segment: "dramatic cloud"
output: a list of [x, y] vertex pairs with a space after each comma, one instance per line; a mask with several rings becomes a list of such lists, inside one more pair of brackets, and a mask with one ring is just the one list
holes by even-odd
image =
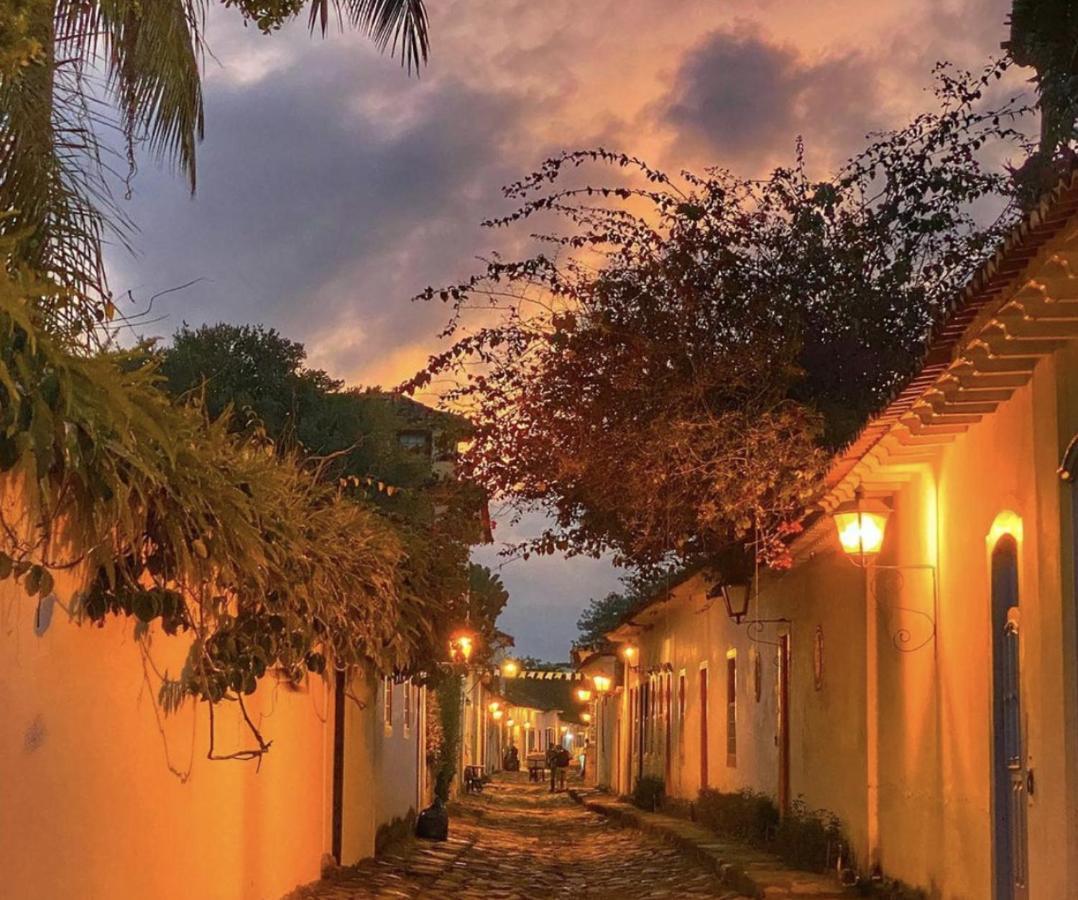
[[[116, 249], [109, 258], [115, 288], [133, 292], [132, 312], [155, 294], [194, 281], [189, 288], [160, 296], [141, 332], [167, 336], [183, 321], [264, 322], [307, 344], [312, 362], [355, 384], [394, 384], [412, 374], [435, 347], [445, 308], [408, 302], [415, 292], [468, 275], [479, 257], [507, 238], [479, 228], [480, 220], [505, 208], [499, 190], [557, 150], [602, 144], [634, 152], [670, 169], [725, 164], [745, 171], [789, 160], [797, 133], [804, 133], [812, 162], [831, 166], [871, 128], [900, 122], [925, 106], [929, 70], [937, 58], [977, 67], [998, 48], [1009, 0], [927, 0], [871, 5], [859, 0], [730, 0], [720, 4], [686, 0], [430, 0], [435, 55], [420, 79], [411, 78], [356, 34], [312, 40], [302, 23], [269, 37], [240, 26], [235, 12], [213, 5], [208, 28], [212, 55], [206, 71], [207, 138], [199, 156], [199, 194], [191, 199], [180, 181], [144, 162], [134, 184], [130, 213], [140, 228], [135, 259]], [[606, 561], [548, 559], [509, 562], [501, 572], [514, 597], [504, 620], [523, 653], [564, 658], [582, 606], [617, 586], [617, 574]], [[527, 519], [512, 540], [541, 525]]]
[[733, 31], [715, 32], [689, 53], [678, 73], [673, 90], [656, 108], [676, 130], [677, 141], [690, 141], [713, 159], [736, 168], [762, 169], [777, 159], [790, 159], [794, 137], [807, 134], [830, 156], [848, 154], [867, 131], [881, 126], [875, 73], [870, 63], [855, 54], [807, 62], [793, 45], [769, 43], [756, 28], [741, 27]]

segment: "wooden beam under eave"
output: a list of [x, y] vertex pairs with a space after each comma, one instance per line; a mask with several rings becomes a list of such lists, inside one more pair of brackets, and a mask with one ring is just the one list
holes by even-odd
[[1016, 387], [997, 388], [974, 386], [964, 386], [956, 379], [941, 380], [940, 384], [927, 394], [925, 399], [930, 403], [935, 399], [940, 399], [950, 404], [974, 404], [987, 406], [991, 405], [993, 409], [1000, 403], [1010, 399]]
[[1021, 369], [1010, 372], [989, 372], [979, 371], [970, 360], [963, 359], [946, 374], [941, 382], [957, 384], [962, 390], [979, 390], [1006, 391], [1008, 395], [1005, 399], [1009, 399], [1013, 391], [1024, 386], [1030, 378], [1032, 369]]
[[993, 319], [979, 335], [977, 342], [987, 347], [990, 353], [995, 356], [1034, 356], [1041, 357], [1049, 355], [1057, 350], [1062, 345], [1060, 341], [1036, 337], [1027, 337], [1025, 333], [1011, 333], [999, 319]]
[[1023, 313], [1013, 307], [1006, 312], [1001, 312], [996, 319], [1001, 322], [1009, 335], [1022, 340], [1044, 340], [1054, 343], [1058, 341], [1078, 338], [1078, 318], [1042, 316], [1039, 312], [1035, 314]]
[[917, 436], [928, 437], [956, 436], [965, 433], [972, 423], [954, 424], [926, 424], [916, 417], [903, 418], [902, 424]]
[[921, 403], [912, 409], [902, 421], [912, 420], [911, 416], [924, 425], [949, 424], [955, 425], [959, 424], [968, 425], [976, 424], [982, 420], [982, 415], [972, 414], [939, 412], [927, 403]]
[[978, 373], [996, 374], [1005, 373], [1032, 373], [1039, 360], [1039, 356], [1030, 356], [1027, 351], [1023, 351], [1018, 348], [1013, 348], [1014, 354], [997, 351], [982, 344], [968, 349], [966, 357], [975, 368]]
[[925, 396], [924, 402], [931, 406], [934, 413], [938, 415], [971, 415], [979, 417], [994, 412], [1002, 400], [995, 400], [967, 399], [962, 395], [956, 393], [949, 397], [938, 390], [934, 390]]
[[894, 437], [906, 448], [930, 448], [937, 447], [954, 439], [955, 434], [923, 433], [915, 433], [907, 424], [901, 423], [895, 427]]

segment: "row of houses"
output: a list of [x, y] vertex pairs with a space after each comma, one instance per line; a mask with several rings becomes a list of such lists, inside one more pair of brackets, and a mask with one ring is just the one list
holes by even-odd
[[647, 776], [661, 780], [667, 795], [692, 804], [703, 790], [764, 792], [787, 816], [795, 804], [835, 814], [848, 838], [847, 861], [863, 873], [885, 873], [942, 898], [1058, 898], [1078, 896], [1078, 495], [1078, 180], [1069, 177], [1041, 204], [973, 281], [936, 337], [917, 376], [833, 464], [821, 510], [792, 545], [794, 565], [785, 572], [760, 571], [747, 583], [725, 583], [721, 572], [688, 571], [636, 608], [607, 636], [612, 645], [580, 660], [581, 673], [610, 687], [595, 703], [596, 782], [624, 795]]
[[496, 670], [475, 670], [469, 673], [465, 690], [464, 738], [462, 744], [462, 772], [470, 766], [477, 766], [488, 776], [503, 769], [509, 749], [514, 747], [520, 766], [526, 767], [528, 755], [543, 754], [552, 746], [563, 746], [583, 758], [591, 715], [577, 695], [582, 677], [568, 666], [541, 670], [520, 670], [514, 661], [507, 660]]

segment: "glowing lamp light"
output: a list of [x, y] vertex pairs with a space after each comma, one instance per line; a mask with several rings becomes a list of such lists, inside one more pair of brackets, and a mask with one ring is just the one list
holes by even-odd
[[492, 713], [499, 710], [500, 706], [501, 705], [499, 701], [493, 701], [489, 703], [488, 708]]
[[637, 653], [637, 648], [631, 644], [627, 644], [622, 648], [622, 653], [625, 660], [631, 663], [634, 661]]
[[568, 732], [568, 726], [564, 725], [563, 724], [560, 728], [561, 732], [564, 733]]
[[470, 633], [463, 632], [459, 632], [450, 639], [449, 643], [450, 657], [453, 662], [459, 662], [467, 663], [471, 656], [474, 648], [473, 638]]
[[514, 719], [510, 718], [507, 721], [507, 725], [511, 727], [515, 725], [515, 723]]
[[596, 675], [592, 679], [596, 692], [600, 694], [605, 694], [610, 691], [612, 684], [610, 676]]
[[592, 717], [590, 713], [585, 712], [581, 714], [581, 720], [586, 724], [590, 724]]
[[577, 699], [581, 702], [585, 703], [590, 701], [592, 694], [591, 690], [583, 687], [577, 689], [576, 692]]
[[502, 664], [501, 671], [503, 676], [512, 678], [517, 676], [519, 672], [519, 666], [513, 660], [507, 660]]
[[837, 507], [833, 515], [840, 543], [844, 551], [851, 556], [870, 556], [878, 554], [882, 547], [887, 521], [891, 511], [888, 505], [878, 500], [865, 500], [859, 494], [854, 500], [846, 502]]
[[[503, 715], [503, 711], [499, 708], [496, 708], [491, 711], [491, 715], [494, 721], [498, 721], [502, 719]], [[512, 724], [512, 720], [509, 720], [509, 723]]]

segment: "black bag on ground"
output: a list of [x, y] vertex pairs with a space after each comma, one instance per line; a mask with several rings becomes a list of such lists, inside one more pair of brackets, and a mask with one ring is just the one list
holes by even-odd
[[430, 807], [423, 810], [419, 815], [416, 822], [416, 834], [418, 838], [437, 841], [444, 841], [448, 840], [449, 820], [448, 813], [441, 799], [436, 798]]

